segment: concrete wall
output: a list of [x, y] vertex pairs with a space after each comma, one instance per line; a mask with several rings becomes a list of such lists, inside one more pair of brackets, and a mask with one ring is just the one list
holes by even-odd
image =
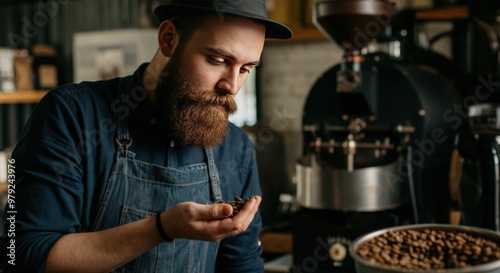
[[[339, 62], [343, 53], [336, 44], [328, 41], [323, 42], [294, 43], [286, 44], [268, 44], [264, 50], [262, 58], [262, 66], [260, 71], [261, 119], [266, 128], [270, 129], [274, 133], [282, 135], [284, 140], [285, 150], [286, 169], [289, 173], [289, 177], [293, 177], [295, 161], [301, 156], [302, 146], [302, 137], [301, 128], [303, 108], [306, 98], [317, 78], [330, 67]], [[270, 131], [262, 133], [270, 136]]]

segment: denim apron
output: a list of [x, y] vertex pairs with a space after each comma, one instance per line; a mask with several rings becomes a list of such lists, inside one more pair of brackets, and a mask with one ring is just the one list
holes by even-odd
[[[191, 201], [203, 204], [215, 202], [221, 200], [221, 193], [218, 175], [212, 149], [205, 149], [207, 163], [200, 163], [176, 168], [156, 165], [136, 160], [135, 154], [127, 149], [133, 144], [128, 129], [128, 119], [118, 119], [118, 133], [116, 139], [117, 149], [113, 168], [92, 229], [93, 231], [101, 230], [136, 221], [154, 215], [158, 212], [168, 209], [179, 203], [186, 201]], [[186, 272], [190, 273], [205, 272], [213, 272], [219, 243], [184, 239], [175, 239], [174, 241], [161, 243], [113, 272], [142, 273], [151, 273], [156, 272], [175, 273]], [[123, 95], [132, 89], [131, 77], [121, 78], [119, 89]]]

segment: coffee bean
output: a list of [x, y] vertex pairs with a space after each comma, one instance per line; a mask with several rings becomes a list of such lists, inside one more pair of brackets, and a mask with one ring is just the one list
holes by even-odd
[[233, 210], [233, 212], [231, 216], [229, 217], [233, 217], [243, 208], [247, 201], [255, 197], [254, 196], [250, 197], [249, 197], [244, 200], [240, 197], [239, 196], [235, 196], [234, 199], [234, 201], [229, 201], [221, 200], [217, 203], [224, 203], [229, 204], [232, 206]]
[[496, 242], [463, 232], [458, 232], [430, 229], [422, 230], [411, 230], [389, 231], [365, 242], [356, 249], [357, 254], [366, 260], [393, 268], [419, 270], [429, 270], [459, 268], [468, 267], [494, 261], [500, 259], [500, 250]]

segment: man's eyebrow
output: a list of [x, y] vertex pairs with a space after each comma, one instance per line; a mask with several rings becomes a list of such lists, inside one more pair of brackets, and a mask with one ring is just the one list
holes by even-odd
[[[207, 47], [207, 50], [215, 54], [217, 54], [225, 57], [234, 61], [235, 60], [237, 60], [236, 56], [225, 50], [220, 48], [213, 48]], [[248, 65], [258, 66], [260, 63], [260, 61], [259, 60], [251, 62], [245, 64]]]

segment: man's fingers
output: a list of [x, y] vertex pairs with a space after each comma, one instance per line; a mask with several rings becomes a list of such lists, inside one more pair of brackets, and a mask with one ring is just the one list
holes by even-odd
[[248, 200], [242, 210], [248, 212], [252, 214], [256, 213], [258, 209], [261, 202], [261, 197], [259, 196], [254, 196]]
[[220, 208], [221, 214], [220, 216], [223, 218], [229, 217], [232, 214], [233, 210], [231, 206], [224, 204], [219, 204], [221, 205], [216, 205], [217, 208]]
[[235, 221], [240, 221], [237, 219], [242, 219], [249, 218], [248, 221], [244, 221], [250, 223], [258, 209], [261, 202], [261, 197], [259, 196], [255, 196], [246, 201], [246, 202], [243, 208], [238, 212], [234, 218]]
[[211, 205], [200, 205], [202, 206], [200, 210], [199, 211], [199, 215], [197, 215], [197, 220], [206, 220], [221, 219], [229, 217], [232, 214], [233, 210], [231, 206], [227, 204], [213, 204]]

